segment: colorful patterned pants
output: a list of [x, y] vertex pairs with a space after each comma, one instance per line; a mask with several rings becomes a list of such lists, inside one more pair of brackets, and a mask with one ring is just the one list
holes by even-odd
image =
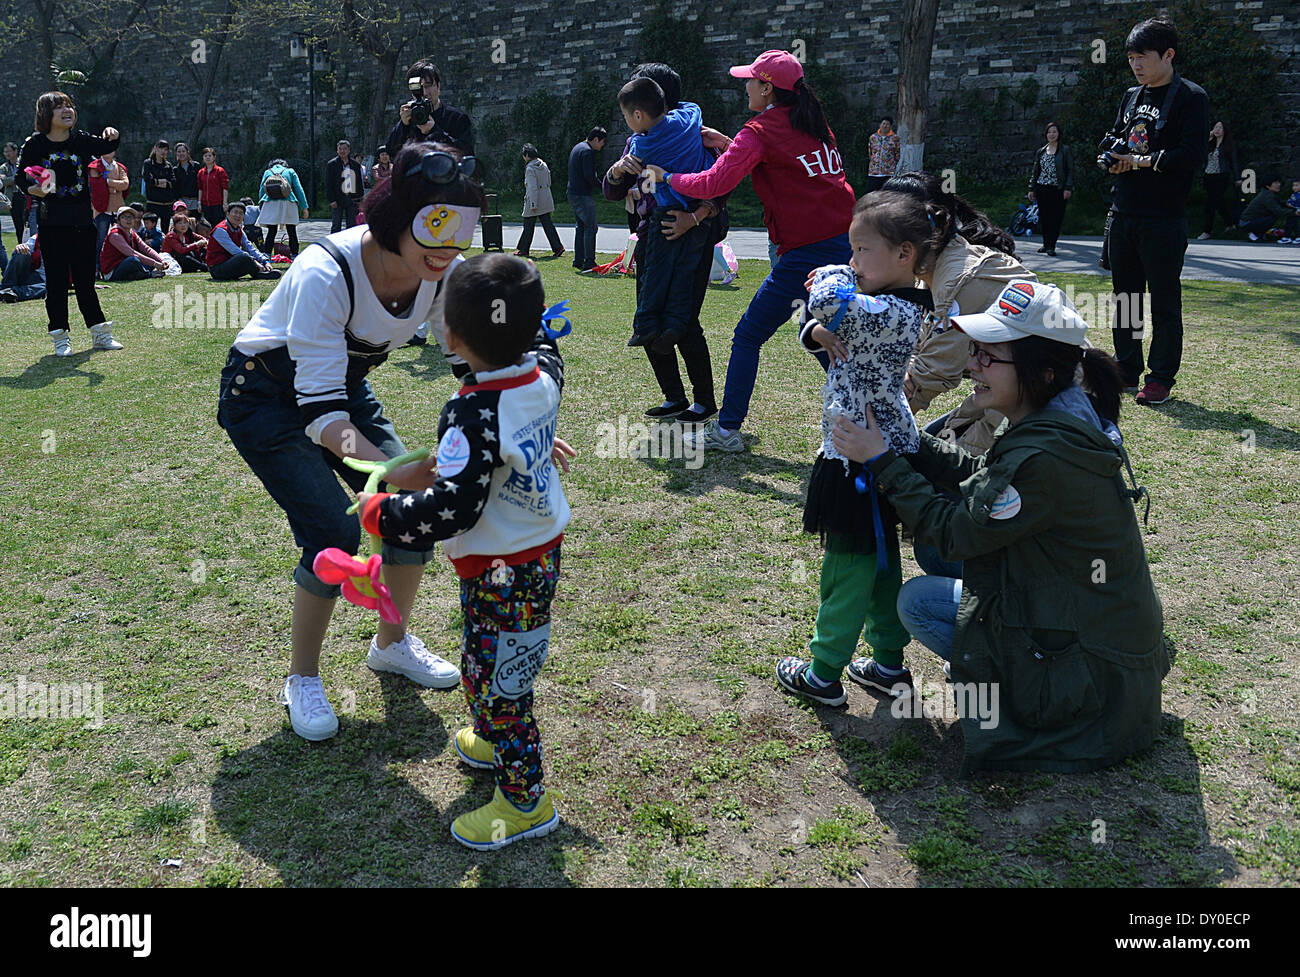
[[559, 575], [560, 549], [558, 545], [536, 560], [516, 566], [497, 565], [476, 578], [461, 580], [461, 600], [464, 617], [461, 677], [477, 735], [493, 743], [496, 781], [505, 796], [518, 806], [529, 805], [543, 795], [541, 738], [533, 713], [533, 683], [540, 672], [549, 649], [550, 608]]

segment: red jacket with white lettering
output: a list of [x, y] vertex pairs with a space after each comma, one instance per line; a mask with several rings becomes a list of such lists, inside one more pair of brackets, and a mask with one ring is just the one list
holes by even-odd
[[707, 172], [671, 175], [670, 186], [684, 196], [705, 199], [721, 196], [733, 190], [746, 175], [752, 174], [753, 186], [764, 207], [763, 220], [781, 255], [791, 250], [842, 235], [848, 231], [855, 202], [854, 191], [846, 180], [841, 156], [836, 149], [791, 126], [789, 107], [774, 105], [747, 121], [730, 145]]

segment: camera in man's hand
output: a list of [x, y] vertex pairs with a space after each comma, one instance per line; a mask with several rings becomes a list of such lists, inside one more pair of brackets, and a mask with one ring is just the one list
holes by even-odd
[[432, 110], [431, 100], [423, 97], [423, 88], [421, 78], [417, 76], [408, 79], [408, 88], [414, 97], [409, 109], [409, 115], [411, 123], [416, 126], [422, 126], [429, 121]]
[[1109, 149], [1101, 153], [1097, 158], [1097, 165], [1102, 170], [1108, 172], [1112, 166], [1116, 165], [1117, 161], [1116, 157]]

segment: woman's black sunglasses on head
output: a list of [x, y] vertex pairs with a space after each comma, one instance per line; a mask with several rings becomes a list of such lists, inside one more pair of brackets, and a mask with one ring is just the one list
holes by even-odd
[[452, 182], [459, 176], [470, 177], [476, 169], [476, 159], [471, 156], [458, 160], [450, 154], [442, 151], [432, 151], [424, 154], [418, 162], [407, 169], [405, 173], [406, 178], [420, 174], [426, 181], [436, 184], [444, 184]]

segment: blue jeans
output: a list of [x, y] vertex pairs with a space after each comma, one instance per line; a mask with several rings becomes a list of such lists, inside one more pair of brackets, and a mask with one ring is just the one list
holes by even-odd
[[150, 278], [149, 270], [145, 268], [139, 258], [133, 256], [123, 259], [106, 277], [106, 281], [113, 282], [133, 281]]
[[0, 289], [12, 290], [20, 301], [43, 299], [46, 292], [44, 268], [31, 269], [31, 254], [15, 253], [10, 259], [0, 280]]
[[96, 253], [98, 262], [98, 256], [102, 250], [104, 242], [115, 220], [114, 216], [106, 213], [95, 216], [94, 221], [97, 232], [97, 248]]
[[[848, 236], [845, 234], [786, 252], [761, 284], [735, 329], [719, 421], [720, 426], [728, 430], [738, 429], [746, 417], [756, 381], [761, 347], [796, 310], [795, 302], [806, 302], [808, 294], [803, 285], [812, 269], [825, 265], [847, 264], [851, 256]], [[824, 354], [818, 357], [824, 368], [829, 366]]]
[[[315, 555], [332, 546], [356, 555], [362, 535], [358, 519], [345, 511], [353, 501], [339, 484], [340, 476], [355, 492], [363, 489], [368, 476], [344, 465], [334, 453], [311, 442], [306, 436], [294, 387], [294, 366], [285, 346], [253, 357], [232, 348], [221, 376], [217, 419], [240, 454], [288, 518], [297, 545], [303, 550], [293, 574], [294, 581], [310, 593], [329, 599], [339, 596], [341, 587], [324, 583], [311, 571]], [[365, 437], [390, 458], [407, 451], [366, 380], [347, 388], [349, 418]], [[384, 542], [381, 555], [386, 565], [423, 565], [431, 560], [434, 552], [395, 548]]]
[[[671, 242], [664, 234], [652, 233], [648, 235], [644, 250], [644, 264], [638, 273], [640, 278], [633, 329], [636, 334], [651, 338], [667, 334], [677, 339], [685, 335], [687, 325], [691, 322], [695, 279], [709, 231], [707, 220]], [[670, 209], [665, 206], [656, 206], [650, 216], [650, 228], [658, 228]]]
[[574, 267], [581, 270], [593, 267], [595, 263], [595, 252], [596, 236], [598, 227], [595, 201], [591, 195], [569, 193], [568, 198], [575, 215]]
[[898, 617], [915, 639], [946, 660], [950, 660], [957, 612], [962, 590], [962, 580], [944, 576], [926, 575], [909, 579], [902, 586], [897, 601]]

